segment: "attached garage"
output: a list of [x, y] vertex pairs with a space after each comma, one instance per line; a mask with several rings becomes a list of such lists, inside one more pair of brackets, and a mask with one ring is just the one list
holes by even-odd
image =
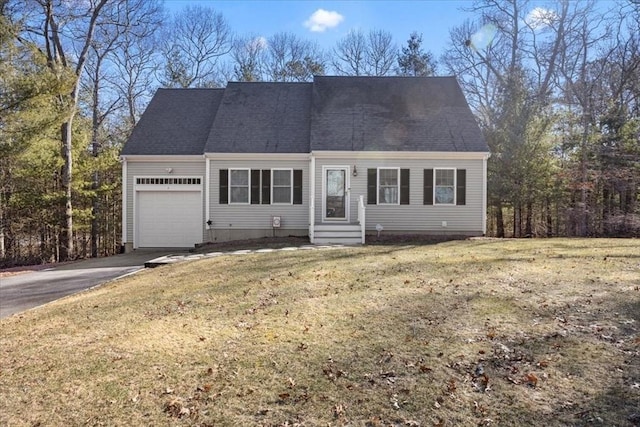
[[203, 226], [203, 203], [201, 183], [201, 178], [138, 178], [135, 194], [136, 228], [135, 233], [136, 237], [135, 248], [186, 248], [202, 242]]

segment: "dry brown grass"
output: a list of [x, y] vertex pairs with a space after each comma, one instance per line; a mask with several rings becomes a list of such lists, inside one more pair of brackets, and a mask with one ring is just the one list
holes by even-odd
[[406, 425], [413, 426], [532, 425], [637, 425], [640, 421], [640, 246], [638, 240], [489, 240], [459, 241], [426, 246], [385, 246], [233, 256], [185, 263], [147, 271], [13, 317], [0, 320], [0, 426], [61, 425], [232, 425]]

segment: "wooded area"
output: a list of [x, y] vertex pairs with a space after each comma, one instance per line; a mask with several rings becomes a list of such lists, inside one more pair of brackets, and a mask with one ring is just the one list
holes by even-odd
[[640, 236], [640, 4], [629, 0], [609, 3], [562, 1], [542, 9], [525, 0], [484, 0], [468, 4], [475, 17], [450, 30], [448, 49], [436, 60], [418, 28], [399, 43], [384, 29], [350, 32], [328, 51], [313, 42], [286, 31], [270, 35], [235, 34], [224, 16], [211, 7], [187, 6], [170, 16], [160, 0], [91, 0], [72, 2], [61, 0], [0, 0], [0, 267], [109, 255], [120, 250], [121, 201], [119, 151], [157, 87], [221, 87], [228, 81], [310, 81], [314, 75], [457, 75], [492, 151], [488, 174], [489, 234], [501, 237], [550, 236]]

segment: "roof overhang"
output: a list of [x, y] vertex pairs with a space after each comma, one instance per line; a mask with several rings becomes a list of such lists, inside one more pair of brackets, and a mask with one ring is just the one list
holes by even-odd
[[121, 155], [120, 158], [121, 161], [153, 162], [200, 162], [204, 160], [204, 155]]
[[311, 155], [310, 153], [205, 153], [204, 157], [208, 159], [219, 160], [309, 160]]
[[408, 160], [484, 160], [490, 158], [491, 152], [434, 152], [412, 151], [312, 151], [311, 155], [316, 158], [325, 158], [338, 159], [347, 157], [351, 158], [370, 159], [385, 159]]

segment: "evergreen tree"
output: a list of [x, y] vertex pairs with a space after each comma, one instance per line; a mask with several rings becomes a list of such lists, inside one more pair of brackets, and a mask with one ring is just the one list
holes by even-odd
[[425, 52], [422, 47], [422, 35], [414, 31], [411, 34], [407, 42], [407, 46], [403, 47], [397, 59], [398, 63], [398, 75], [403, 76], [411, 76], [418, 77], [435, 75], [436, 68], [436, 64], [430, 51]]

